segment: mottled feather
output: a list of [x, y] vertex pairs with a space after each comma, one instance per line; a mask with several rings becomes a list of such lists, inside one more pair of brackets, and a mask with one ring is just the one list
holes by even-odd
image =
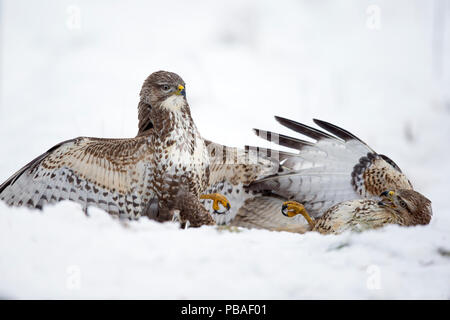
[[[10, 205], [19, 206], [23, 205], [33, 208], [41, 208], [47, 204], [65, 200], [72, 200], [79, 203], [84, 207], [94, 205], [112, 214], [127, 215], [131, 217], [138, 217], [146, 197], [143, 195], [146, 185], [145, 172], [152, 157], [151, 143], [149, 137], [142, 137], [138, 139], [105, 139], [81, 137], [60, 143], [30, 162], [0, 186], [0, 198]], [[131, 197], [133, 205], [127, 209], [125, 200], [126, 196]]]
[[376, 198], [383, 190], [394, 189], [412, 189], [412, 185], [403, 173], [397, 167], [386, 161], [386, 157], [378, 154], [360, 139], [349, 132], [337, 126], [321, 120], [313, 120], [319, 125], [331, 133], [328, 133], [288, 119], [275, 117], [281, 124], [317, 141], [309, 143], [296, 138], [270, 133], [273, 142], [288, 147], [287, 139], [294, 142], [290, 146], [298, 151], [282, 163], [282, 170], [274, 175], [253, 182], [250, 187], [252, 190], [261, 191], [268, 190], [287, 199], [297, 201], [303, 204], [313, 216], [320, 216], [326, 209], [339, 202], [361, 198]]
[[[80, 203], [86, 209], [90, 206], [97, 206], [112, 214], [132, 218], [136, 218], [144, 214], [153, 217], [159, 206], [171, 212], [177, 208], [185, 219], [192, 220], [192, 225], [197, 226], [204, 222], [208, 224], [213, 220], [205, 209], [201, 210], [198, 198], [200, 194], [208, 185], [209, 176], [208, 172], [209, 162], [206, 146], [193, 121], [185, 93], [185, 83], [177, 74], [164, 71], [159, 71], [152, 74], [145, 80], [140, 93], [139, 112], [139, 130], [137, 138], [122, 139], [78, 138], [60, 143], [25, 166], [0, 186], [0, 198], [11, 205], [41, 208], [45, 205], [63, 200], [70, 200]], [[188, 205], [186, 199], [197, 199]], [[155, 210], [155, 198], [158, 202]]]

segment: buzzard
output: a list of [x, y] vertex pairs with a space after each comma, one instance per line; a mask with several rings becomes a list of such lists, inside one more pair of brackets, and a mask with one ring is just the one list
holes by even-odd
[[[253, 129], [257, 135], [282, 146], [297, 150], [297, 153], [279, 152], [280, 165], [277, 173], [251, 182], [248, 188], [257, 194], [248, 200], [239, 210], [231, 225], [301, 232], [312, 230], [324, 233], [338, 233], [348, 230], [361, 230], [379, 227], [389, 223], [404, 225], [429, 224], [432, 214], [431, 201], [413, 189], [412, 184], [395, 163], [385, 155], [376, 152], [360, 139], [351, 133], [331, 123], [314, 119], [315, 123], [327, 132], [281, 117], [275, 117], [280, 124], [314, 140], [313, 142], [258, 129]], [[298, 220], [289, 218], [302, 214], [308, 221], [307, 227]], [[280, 207], [285, 217], [279, 213]]]
[[[0, 186], [0, 199], [13, 206], [26, 206], [32, 208], [42, 209], [45, 205], [64, 200], [70, 200], [80, 203], [86, 212], [89, 206], [96, 206], [116, 216], [134, 219], [144, 216], [165, 216], [170, 218], [176, 211], [183, 224], [188, 220], [191, 226], [216, 224], [199, 199], [212, 199], [216, 214], [221, 214], [218, 210], [220, 202], [225, 207], [229, 206], [227, 199], [217, 193], [203, 194], [206, 189], [220, 181], [226, 181], [224, 175], [228, 173], [226, 165], [217, 165], [210, 158], [208, 143], [203, 140], [192, 118], [186, 96], [185, 82], [177, 74], [164, 71], [159, 71], [152, 74], [145, 80], [140, 93], [139, 112], [139, 132], [135, 138], [121, 139], [111, 139], [80, 137], [59, 143], [23, 167]], [[244, 168], [244, 172], [252, 169]]]
[[[267, 176], [273, 175], [278, 171], [279, 165], [277, 152], [274, 150], [272, 155], [262, 154], [258, 148], [254, 147], [238, 148], [225, 146], [205, 139], [199, 138], [206, 146], [208, 156], [206, 160], [208, 164], [206, 168], [207, 181], [206, 188], [201, 196], [201, 203], [209, 212], [216, 224], [222, 225], [227, 224], [233, 220], [239, 209], [243, 206], [246, 201], [255, 197], [259, 192], [249, 190], [248, 186], [252, 182]], [[147, 101], [141, 100], [138, 106], [138, 132], [136, 138], [147, 135], [153, 128], [155, 122], [160, 122], [152, 111], [152, 104]], [[159, 202], [159, 198], [155, 196], [151, 201], [152, 210], [149, 210], [149, 217], [158, 221], [167, 221], [173, 219], [173, 214], [167, 212], [168, 210]], [[227, 209], [221, 212], [219, 207], [219, 203]], [[181, 219], [182, 224], [185, 222]]]
[[414, 190], [406, 189], [401, 189], [397, 191], [385, 191], [380, 195], [381, 201], [366, 199], [356, 199], [339, 203], [326, 210], [322, 216], [316, 219], [311, 218], [303, 205], [294, 201], [288, 201], [283, 204], [282, 213], [287, 216], [290, 217], [300, 214], [304, 216], [308, 222], [308, 227], [303, 231], [316, 231], [323, 234], [338, 234], [348, 230], [353, 231], [361, 231], [378, 228], [388, 224], [396, 224], [404, 226], [425, 225], [430, 222], [432, 213], [430, 200]]

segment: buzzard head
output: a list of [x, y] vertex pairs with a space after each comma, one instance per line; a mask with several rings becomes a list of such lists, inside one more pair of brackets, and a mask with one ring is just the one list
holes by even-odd
[[185, 83], [181, 77], [175, 73], [164, 71], [158, 71], [153, 73], [144, 81], [140, 94], [140, 100], [138, 108], [139, 120], [139, 130], [138, 135], [143, 134], [153, 127], [153, 123], [151, 117], [151, 113], [152, 109], [157, 109], [162, 108], [166, 110], [175, 112], [184, 107], [188, 106], [186, 98]]
[[383, 207], [384, 207], [393, 212], [403, 221], [405, 225], [416, 225], [420, 224], [425, 225], [430, 222], [432, 215], [431, 201], [417, 191], [406, 189], [402, 189], [398, 190], [384, 191], [380, 196], [382, 200], [378, 204]]
[[159, 71], [153, 73], [145, 80], [140, 93], [141, 100], [153, 107], [158, 107], [160, 106], [168, 108], [185, 105], [187, 104], [186, 100], [185, 83], [181, 77], [174, 73], [165, 71]]

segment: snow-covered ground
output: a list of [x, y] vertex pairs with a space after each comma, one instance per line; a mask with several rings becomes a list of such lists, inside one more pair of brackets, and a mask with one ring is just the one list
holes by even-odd
[[184, 78], [193, 115], [200, 132], [209, 139], [232, 146], [268, 145], [252, 135], [250, 128], [256, 127], [289, 133], [273, 120], [273, 115], [280, 115], [310, 124], [313, 117], [333, 122], [353, 132], [379, 152], [389, 155], [410, 178], [416, 189], [432, 200], [434, 217], [430, 225], [410, 228], [391, 226], [381, 230], [336, 236], [304, 235], [258, 230], [219, 230], [215, 227], [181, 230], [173, 223], [161, 224], [147, 220], [123, 224], [99, 210], [90, 210], [91, 218], [85, 218], [77, 204], [66, 202], [47, 208], [41, 213], [22, 208], [9, 208], [0, 202], [0, 298], [179, 298], [232, 299], [251, 298], [292, 299], [329, 298], [450, 299], [450, 142], [450, 4], [445, 0], [427, 1], [259, 1], [76, 1], [0, 1], [0, 86], [0, 182], [4, 180], [30, 160], [58, 142], [78, 136], [131, 137], [137, 132], [136, 110], [140, 85], [151, 72], [162, 69], [176, 72]]

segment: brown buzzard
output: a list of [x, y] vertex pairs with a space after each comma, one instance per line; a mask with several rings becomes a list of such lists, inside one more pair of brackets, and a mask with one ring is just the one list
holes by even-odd
[[[70, 200], [80, 203], [87, 213], [88, 206], [95, 206], [120, 217], [137, 218], [143, 215], [153, 215], [155, 211], [163, 211], [169, 217], [174, 211], [178, 211], [182, 222], [189, 221], [191, 226], [198, 226], [215, 222], [199, 201], [201, 194], [213, 183], [223, 180], [224, 171], [211, 165], [207, 145], [200, 135], [192, 118], [186, 98], [184, 81], [175, 73], [160, 71], [152, 74], [145, 80], [140, 93], [139, 114], [139, 133], [137, 137], [128, 139], [108, 139], [81, 137], [59, 143], [29, 163], [0, 185], [0, 199], [13, 206], [24, 206], [41, 209], [46, 205], [64, 200]], [[213, 206], [217, 208], [219, 202], [226, 206], [226, 199], [213, 194], [204, 196], [214, 200]], [[157, 198], [157, 207], [153, 205]]]
[[[206, 189], [202, 189], [201, 202], [211, 214], [217, 224], [228, 224], [234, 217], [247, 199], [251, 199], [258, 193], [250, 191], [247, 187], [251, 182], [267, 176], [275, 174], [278, 170], [278, 158], [275, 152], [273, 157], [269, 157], [260, 154], [256, 148], [247, 148], [243, 149], [226, 146], [202, 139], [199, 135], [199, 143], [203, 143], [206, 147], [208, 155], [207, 159], [202, 159], [208, 164], [205, 175], [208, 177], [206, 184]], [[141, 100], [138, 106], [138, 117], [139, 123], [137, 137], [145, 136], [148, 132], [153, 130], [154, 124], [162, 121], [157, 118], [152, 110], [152, 104], [145, 100]], [[151, 202], [149, 216], [154, 219], [160, 221], [166, 221], [172, 219], [172, 215], [162, 208], [164, 205], [159, 203], [158, 197], [154, 197]], [[218, 208], [220, 202], [224, 207], [229, 206], [225, 209], [226, 214]], [[215, 200], [212, 202], [207, 199]]]
[[[313, 142], [262, 130], [254, 129], [257, 135], [282, 146], [297, 150], [297, 153], [279, 152], [280, 167], [276, 174], [254, 181], [249, 185], [249, 189], [258, 193], [254, 198], [248, 200], [239, 210], [231, 225], [302, 232], [312, 229], [323, 233], [338, 233], [348, 230], [362, 230], [370, 228], [376, 228], [389, 223], [404, 225], [429, 224], [432, 215], [431, 202], [421, 194], [413, 190], [412, 184], [395, 163], [387, 156], [377, 153], [361, 140], [349, 132], [325, 121], [315, 120], [313, 121], [328, 133], [288, 119], [276, 117], [277, 121], [283, 125], [314, 140]], [[280, 208], [288, 218], [301, 213], [309, 221], [309, 227], [305, 228], [298, 220], [287, 218], [278, 213]]]

